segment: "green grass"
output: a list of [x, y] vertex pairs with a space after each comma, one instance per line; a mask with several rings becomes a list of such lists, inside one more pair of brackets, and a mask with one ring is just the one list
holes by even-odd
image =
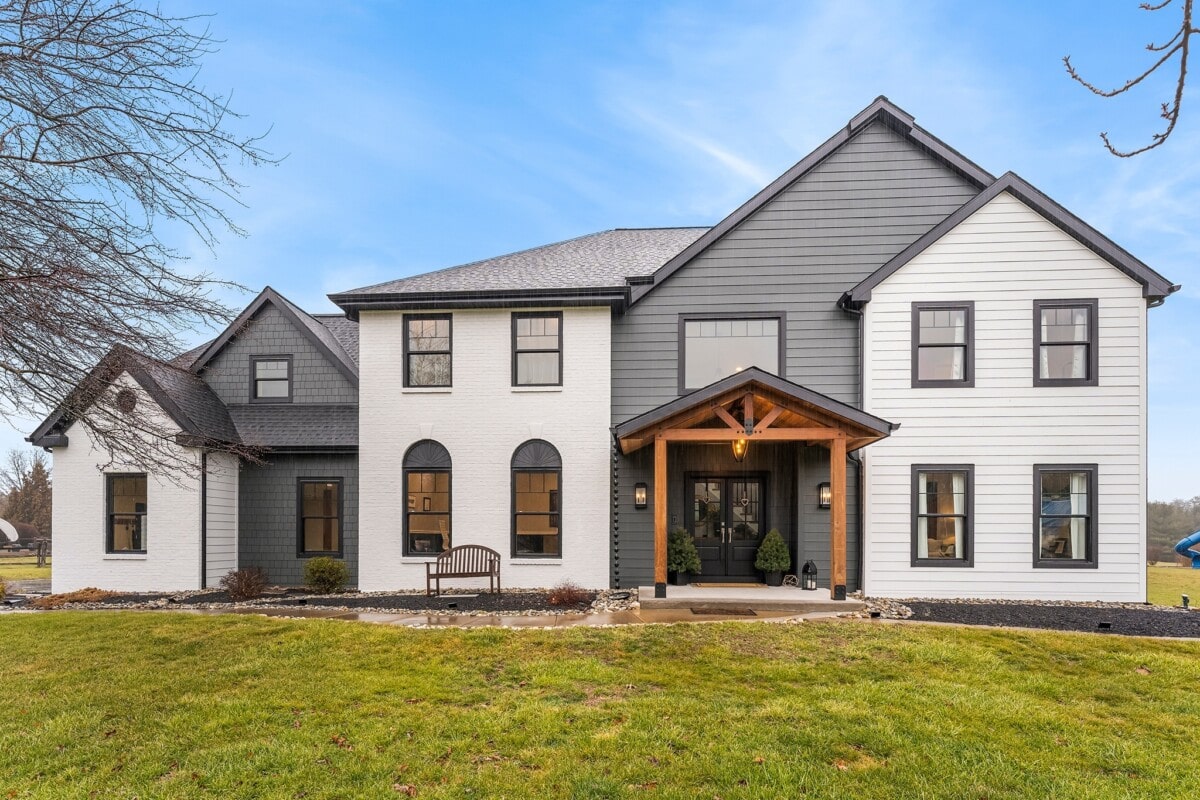
[[47, 560], [47, 566], [39, 569], [36, 565], [36, 556], [21, 556], [9, 557], [0, 557], [0, 579], [11, 580], [50, 579], [51, 575], [50, 559]]
[[1158, 605], [1177, 606], [1181, 605], [1181, 594], [1188, 594], [1194, 606], [1200, 607], [1200, 570], [1195, 570], [1188, 566], [1182, 566], [1158, 564], [1147, 568], [1147, 576], [1148, 602]]
[[0, 617], [4, 677], [0, 684], [0, 798], [400, 798], [409, 786], [422, 798], [1020, 798], [1195, 797], [1195, 738], [1200, 694], [1179, 687], [1194, 678], [1200, 643], [1090, 635], [843, 623], [694, 625], [536, 631], [398, 629], [356, 623], [133, 612], [60, 612]]

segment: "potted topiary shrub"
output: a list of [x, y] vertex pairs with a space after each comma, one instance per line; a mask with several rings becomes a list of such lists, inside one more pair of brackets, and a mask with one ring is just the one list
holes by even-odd
[[689, 580], [689, 574], [697, 575], [701, 573], [701, 562], [692, 537], [685, 528], [679, 527], [669, 533], [667, 547], [667, 565], [668, 577], [672, 585], [686, 585]]
[[766, 583], [770, 586], [781, 586], [783, 581], [783, 573], [790, 567], [791, 561], [790, 552], [780, 533], [777, 529], [772, 529], [765, 536], [758, 549], [755, 563], [755, 567], [764, 573]]

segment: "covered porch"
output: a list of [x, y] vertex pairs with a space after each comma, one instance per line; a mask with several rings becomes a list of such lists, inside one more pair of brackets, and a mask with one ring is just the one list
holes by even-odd
[[[831, 600], [845, 600], [847, 579], [847, 454], [889, 435], [897, 426], [828, 397], [753, 367], [683, 396], [617, 426], [614, 431], [620, 452], [625, 455], [653, 446], [653, 513], [654, 599], [667, 598], [667, 532], [679, 514], [669, 514], [669, 491], [678, 509], [681, 491], [717, 495], [717, 512], [726, 514], [719, 526], [720, 538], [705, 539], [695, 516], [688, 522], [699, 543], [718, 542], [730, 553], [739, 555], [738, 567], [745, 572], [747, 556], [751, 561], [769, 518], [754, 511], [757, 503], [766, 507], [771, 476], [748, 470], [723, 478], [693, 471], [695, 447], [702, 444], [726, 446], [739, 466], [751, 452], [785, 448], [790, 454], [807, 446], [826, 450], [829, 458], [829, 550], [828, 573]], [[720, 509], [724, 496], [736, 492], [743, 510], [741, 517]], [[689, 586], [687, 594], [701, 589]]]

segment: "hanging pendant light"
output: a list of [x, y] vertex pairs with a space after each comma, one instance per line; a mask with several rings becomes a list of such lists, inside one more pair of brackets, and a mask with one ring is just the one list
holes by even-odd
[[744, 438], [732, 439], [732, 451], [735, 462], [742, 463], [748, 450], [748, 439]]

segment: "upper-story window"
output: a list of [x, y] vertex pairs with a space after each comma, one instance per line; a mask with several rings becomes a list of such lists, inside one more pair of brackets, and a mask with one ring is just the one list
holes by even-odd
[[972, 387], [974, 383], [974, 355], [973, 328], [974, 302], [934, 302], [912, 303], [912, 387]]
[[1093, 386], [1098, 384], [1097, 299], [1034, 302], [1034, 371], [1033, 382], [1035, 386]]
[[251, 402], [290, 402], [292, 398], [292, 356], [251, 356]]
[[405, 315], [404, 361], [405, 365], [404, 386], [409, 387], [450, 387], [452, 383], [452, 321], [450, 315]]
[[772, 374], [780, 375], [783, 356], [784, 319], [782, 314], [759, 315], [735, 315], [700, 317], [680, 316], [680, 392], [704, 387], [718, 380], [751, 367], [756, 367]]
[[543, 312], [529, 313], [521, 312], [512, 314], [512, 385], [517, 386], [562, 386], [562, 312]]

